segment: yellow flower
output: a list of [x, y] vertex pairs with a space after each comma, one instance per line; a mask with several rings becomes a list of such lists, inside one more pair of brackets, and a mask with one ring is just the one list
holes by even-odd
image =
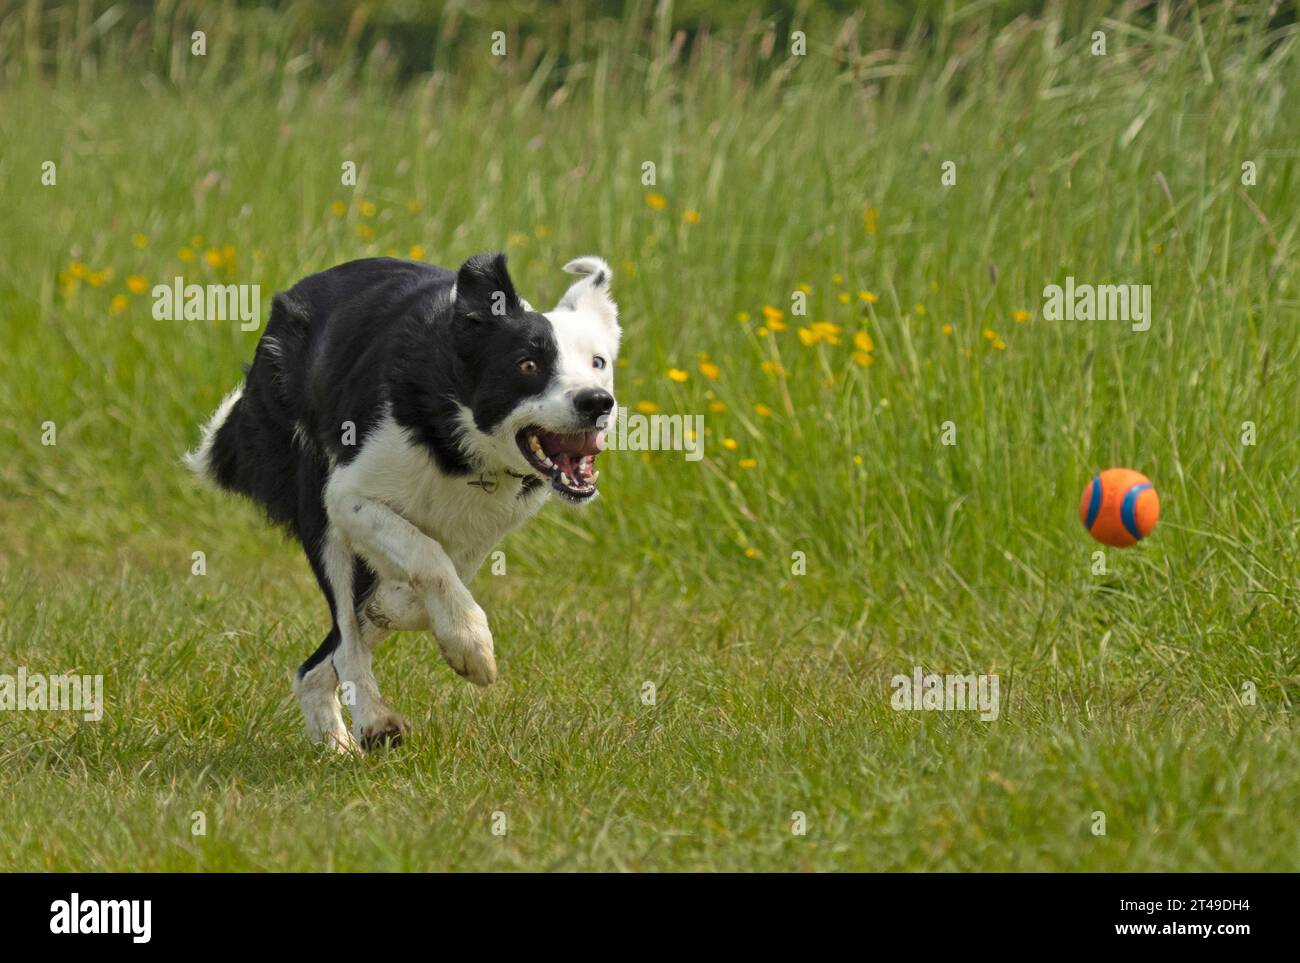
[[134, 246], [139, 249], [144, 249], [149, 246], [150, 240], [145, 234], [137, 233], [132, 236], [131, 241]]
[[741, 323], [747, 323], [750, 319], [750, 314], [746, 311], [741, 311], [736, 313], [736, 320]]
[[727, 410], [727, 406], [725, 402], [719, 401], [714, 401], [709, 404], [710, 413], [722, 413]]
[[996, 332], [989, 328], [985, 328], [982, 333], [983, 337], [987, 340], [992, 341], [997, 339], [997, 335]]
[[688, 209], [683, 214], [682, 219], [685, 223], [693, 225], [700, 223], [701, 217], [699, 212], [693, 209]]
[[347, 210], [347, 206], [342, 200], [335, 200], [330, 207], [331, 213], [336, 216], [343, 216]]
[[820, 341], [833, 345], [839, 345], [839, 335], [842, 330], [841, 326], [823, 321], [814, 322], [807, 328], [800, 328], [798, 332], [801, 342], [806, 346], [810, 346]]
[[914, 305], [913, 311], [918, 315], [926, 315], [926, 309], [923, 304], [918, 303]]
[[373, 217], [377, 211], [376, 205], [371, 200], [363, 200], [358, 205], [360, 213], [365, 217]]
[[649, 193], [645, 195], [645, 200], [648, 206], [655, 210], [663, 210], [667, 205], [667, 200], [663, 195], [656, 193]]
[[875, 234], [877, 231], [877, 220], [880, 212], [874, 208], [868, 208], [863, 212], [864, 228], [867, 234]]
[[218, 268], [222, 265], [223, 261], [222, 255], [220, 251], [216, 249], [208, 249], [204, 255], [206, 263], [211, 267]]
[[860, 331], [854, 334], [854, 345], [859, 351], [868, 352], [874, 350], [874, 344], [868, 333], [864, 331]]
[[854, 464], [859, 465], [863, 465], [863, 457], [859, 454], [855, 454], [853, 457]]
[[738, 465], [743, 469], [753, 469], [757, 467], [757, 460], [753, 458], [747, 458], [739, 460]]
[[1158, 242], [1153, 245], [1153, 250], [1156, 255], [1162, 254], [1163, 250], [1163, 245]]
[[188, 247], [183, 247], [178, 252], [178, 258], [185, 263], [191, 263], [196, 259], [193, 250]]
[[1023, 323], [1028, 321], [1031, 317], [1030, 312], [1023, 310], [1015, 310], [1012, 316], [1014, 321], [1018, 323]]
[[534, 228], [534, 236], [539, 239], [545, 239], [550, 236], [551, 232], [548, 226], [544, 225], [539, 225]]
[[638, 412], [645, 414], [653, 414], [659, 411], [659, 407], [656, 403], [649, 401], [638, 401], [635, 407]]
[[759, 337], [766, 337], [769, 333], [769, 329], [765, 326], [760, 326], [756, 331]]
[[68, 271], [70, 277], [76, 279], [85, 278], [89, 272], [87, 265], [79, 261], [75, 261], [70, 264]]
[[420, 244], [410, 245], [408, 253], [409, 259], [416, 260], [421, 260], [424, 256], [424, 249]]
[[356, 234], [364, 240], [372, 240], [375, 235], [375, 231], [369, 224], [359, 223], [356, 228]]
[[129, 304], [129, 300], [125, 295], [117, 294], [112, 299], [110, 305], [110, 312], [116, 314], [126, 310]]
[[236, 250], [234, 246], [229, 243], [222, 245], [221, 252], [224, 261], [228, 263], [233, 262], [236, 254]]
[[871, 354], [861, 351], [854, 351], [851, 356], [854, 363], [861, 367], [865, 367], [870, 366], [873, 362], [873, 358]]
[[701, 359], [698, 365], [699, 371], [707, 378], [711, 380], [717, 380], [720, 375], [720, 367], [716, 364], [706, 359]]
[[132, 293], [139, 294], [147, 290], [148, 284], [147, 279], [141, 276], [135, 275], [127, 276], [126, 282], [126, 286]]
[[838, 299], [841, 304], [849, 304], [851, 299], [850, 296], [847, 292], [840, 292], [838, 295]]
[[672, 381], [680, 383], [685, 382], [689, 377], [689, 371], [676, 368], [668, 368], [665, 375]]
[[406, 208], [409, 213], [416, 214], [420, 212], [422, 208], [421, 203], [415, 199], [411, 199], [406, 202]]
[[195, 248], [203, 246], [203, 237], [200, 235], [195, 235], [190, 238], [189, 246]]
[[993, 343], [993, 347], [997, 350], [1006, 350], [1006, 344], [999, 336]]
[[803, 293], [808, 294], [812, 293], [812, 286], [805, 282], [800, 282], [796, 287], [797, 290]]
[[761, 554], [759, 550], [753, 547], [747, 547], [745, 550], [745, 556], [751, 559], [758, 558]]
[[722, 439], [722, 444], [724, 448], [730, 451], [735, 451], [738, 447], [738, 443], [734, 438], [729, 437]]
[[86, 281], [91, 287], [98, 288], [108, 281], [113, 277], [113, 270], [110, 268], [106, 268], [100, 271], [91, 271], [86, 276]]
[[760, 368], [766, 374], [776, 376], [784, 376], [786, 372], [784, 368], [780, 363], [768, 360], [761, 363]]
[[773, 415], [773, 410], [769, 407], [761, 403], [754, 404], [754, 410], [760, 417], [769, 417]]
[[529, 235], [522, 233], [511, 233], [507, 239], [507, 244], [513, 246], [526, 246], [529, 242]]
[[832, 274], [832, 283], [837, 286], [842, 285], [844, 280], [842, 275], [838, 273]]
[[942, 330], [945, 335], [951, 335], [954, 330], [953, 325], [949, 323], [944, 323]]
[[839, 344], [838, 337], [842, 330], [842, 326], [820, 320], [819, 322], [814, 322], [811, 326], [813, 331], [822, 339], [833, 345]]
[[762, 310], [764, 316], [771, 330], [779, 332], [787, 330], [787, 324], [783, 319], [785, 315], [783, 311], [770, 305], [765, 305]]
[[858, 291], [858, 298], [868, 304], [873, 304], [877, 303], [879, 299], [878, 296], [871, 292], [866, 290]]

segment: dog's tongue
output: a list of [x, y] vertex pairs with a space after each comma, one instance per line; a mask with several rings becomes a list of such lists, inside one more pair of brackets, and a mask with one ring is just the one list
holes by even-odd
[[546, 454], [560, 471], [574, 479], [582, 481], [590, 478], [594, 473], [593, 459], [604, 449], [606, 442], [606, 430], [596, 429], [572, 434], [539, 433], [539, 440]]
[[606, 439], [604, 430], [592, 430], [575, 434], [540, 433], [539, 440], [547, 456], [555, 460], [557, 455], [566, 454], [576, 458], [589, 455], [594, 456], [604, 450]]
[[585, 455], [595, 455], [604, 450], [606, 443], [606, 433], [604, 429], [585, 432], [583, 436], [583, 444], [582, 453]]

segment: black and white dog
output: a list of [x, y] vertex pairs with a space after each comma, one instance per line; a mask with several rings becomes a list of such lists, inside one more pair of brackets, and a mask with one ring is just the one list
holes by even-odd
[[[620, 336], [610, 268], [596, 256], [574, 259], [564, 269], [580, 276], [550, 312], [538, 313], [515, 292], [503, 254], [473, 256], [455, 273], [429, 264], [385, 258], [354, 261], [309, 277], [274, 297], [271, 316], [242, 384], [223, 400], [185, 461], [198, 476], [253, 499], [301, 542], [332, 613], [333, 628], [298, 671], [294, 685], [311, 738], [345, 751], [401, 741], [407, 722], [383, 703], [371, 666], [373, 650], [392, 630], [431, 629], [449, 666], [475, 683], [489, 686], [497, 677], [493, 639], [484, 613], [466, 586], [500, 538], [540, 509], [550, 494], [581, 505], [596, 495], [594, 458], [604, 445], [603, 429], [614, 406], [613, 372]], [[340, 683], [351, 697], [352, 732], [345, 725], [338, 695]]]

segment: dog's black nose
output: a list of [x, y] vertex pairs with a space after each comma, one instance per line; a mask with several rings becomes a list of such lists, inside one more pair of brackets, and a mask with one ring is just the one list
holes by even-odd
[[580, 415], [594, 423], [602, 416], [608, 414], [614, 404], [614, 399], [610, 393], [601, 388], [588, 388], [578, 391], [575, 395], [573, 401], [575, 408]]

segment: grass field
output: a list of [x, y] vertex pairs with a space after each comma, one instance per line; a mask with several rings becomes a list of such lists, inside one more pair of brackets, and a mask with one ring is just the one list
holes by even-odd
[[[397, 81], [378, 56], [332, 71], [284, 67], [293, 58], [223, 51], [217, 23], [203, 63], [155, 22], [153, 50], [175, 48], [169, 69], [133, 66], [131, 45], [105, 26], [99, 63], [30, 60], [12, 19], [0, 23], [0, 211], [0, 672], [103, 674], [106, 716], [94, 724], [74, 713], [0, 712], [0, 868], [35, 870], [527, 869], [598, 870], [1294, 870], [1300, 867], [1300, 752], [1294, 706], [1300, 694], [1300, 329], [1296, 29], [1258, 6], [1126, 9], [1080, 24], [1059, 14], [1000, 19], [983, 3], [873, 46], [860, 20], [809, 31], [806, 57], [756, 25], [675, 42], [671, 19], [641, 9], [597, 25], [561, 57], [512, 33], [519, 56], [489, 57], [489, 24], [461, 28], [466, 71]], [[260, 284], [264, 301], [309, 271], [384, 252], [449, 264], [490, 249], [506, 249], [521, 295], [548, 307], [565, 288], [564, 261], [597, 252], [613, 264], [626, 341], [617, 374], [621, 404], [705, 416], [705, 458], [624, 451], [603, 456], [602, 498], [586, 512], [555, 505], [504, 543], [506, 575], [480, 574], [473, 587], [493, 626], [502, 681], [478, 691], [447, 671], [428, 635], [398, 634], [376, 659], [386, 697], [416, 728], [407, 746], [361, 759], [328, 758], [306, 744], [288, 676], [324, 635], [328, 619], [303, 557], [247, 504], [193, 486], [177, 459], [251, 356], [259, 333], [220, 323], [154, 321], [149, 287], [173, 279]], [[1116, 464], [1145, 471], [1161, 493], [1162, 521], [1149, 541], [1102, 555], [1077, 521], [1079, 493], [1095, 472]], [[936, 672], [999, 674], [1000, 718], [891, 709], [891, 676]], [[1045, 320], [1043, 287], [1077, 282], [1151, 284], [1153, 323]], [[1107, 32], [1107, 54], [1090, 53], [1092, 29]], [[339, 183], [346, 160], [357, 163], [356, 187]]]

